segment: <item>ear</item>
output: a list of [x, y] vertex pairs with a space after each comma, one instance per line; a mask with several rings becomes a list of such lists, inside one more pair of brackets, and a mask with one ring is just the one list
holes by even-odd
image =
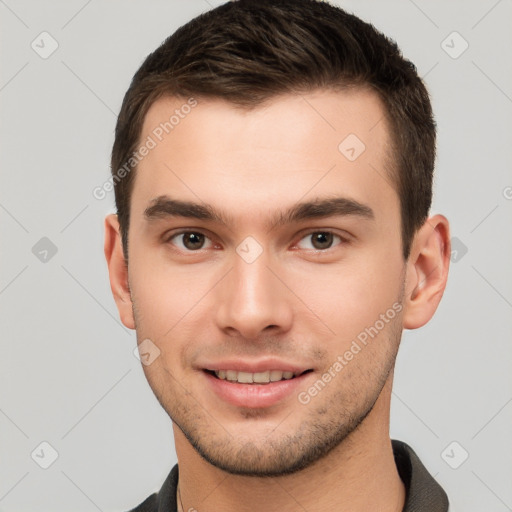
[[131, 329], [135, 329], [135, 324], [128, 280], [128, 267], [123, 255], [122, 244], [117, 215], [111, 214], [105, 218], [105, 234], [104, 251], [107, 262], [110, 283], [113, 296], [117, 306], [122, 323], [127, 327]]
[[405, 329], [416, 329], [426, 324], [434, 314], [445, 290], [448, 274], [451, 252], [449, 221], [443, 215], [435, 215], [427, 220], [417, 232], [412, 242], [410, 255], [406, 265], [406, 274], [404, 304], [403, 325]]

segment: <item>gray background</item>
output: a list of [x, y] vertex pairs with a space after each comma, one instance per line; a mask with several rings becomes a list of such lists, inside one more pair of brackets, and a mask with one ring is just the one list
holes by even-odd
[[[97, 201], [91, 191], [107, 179], [116, 116], [130, 79], [146, 55], [179, 26], [215, 4], [211, 1], [126, 1], [72, 0], [48, 2], [0, 0], [1, 38], [1, 154], [0, 221], [1, 225], [0, 298], [1, 332], [0, 381], [0, 511], [121, 511], [130, 509], [159, 488], [175, 460], [170, 421], [156, 401], [134, 354], [135, 334], [121, 326], [110, 290], [103, 253], [103, 217], [113, 210], [113, 193]], [[406, 56], [414, 61], [431, 91], [440, 133], [434, 211], [446, 214], [451, 222], [455, 250], [447, 291], [435, 318], [423, 329], [405, 332], [397, 366], [391, 425], [392, 436], [410, 443], [450, 496], [452, 512], [512, 510], [512, 270], [512, 150], [511, 2], [506, 0], [456, 1], [350, 1], [338, 2], [398, 41]], [[40, 54], [51, 50], [52, 40], [42, 32], [46, 30], [59, 45], [54, 53], [43, 59]], [[47, 441], [59, 456], [46, 470], [39, 465], [51, 463], [52, 449], [40, 443]]]

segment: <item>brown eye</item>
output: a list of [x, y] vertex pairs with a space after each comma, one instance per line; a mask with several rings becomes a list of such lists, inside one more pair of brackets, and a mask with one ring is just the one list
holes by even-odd
[[205, 248], [205, 243], [210, 240], [203, 234], [198, 232], [182, 232], [175, 235], [171, 237], [169, 241], [176, 245], [180, 249], [188, 251], [194, 251], [199, 250]]
[[[300, 241], [298, 245], [301, 249], [305, 249], [322, 250], [330, 249], [334, 245], [338, 245], [344, 241], [340, 236], [333, 233], [329, 231], [319, 231], [315, 232], [311, 232]], [[337, 241], [337, 244], [334, 243]]]
[[184, 246], [188, 249], [193, 250], [199, 249], [203, 247], [205, 239], [204, 235], [197, 233], [185, 233], [183, 236], [183, 242]]
[[317, 249], [326, 249], [331, 247], [333, 242], [333, 234], [328, 232], [320, 232], [316, 233], [313, 233], [311, 236], [312, 245]]

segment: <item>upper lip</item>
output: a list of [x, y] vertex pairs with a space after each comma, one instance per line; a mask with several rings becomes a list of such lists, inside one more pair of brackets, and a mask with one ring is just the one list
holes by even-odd
[[291, 372], [297, 375], [306, 371], [312, 369], [310, 366], [287, 362], [279, 359], [267, 359], [255, 361], [251, 361], [238, 359], [227, 360], [214, 362], [208, 362], [200, 366], [204, 370], [214, 371], [223, 370], [231, 370], [252, 373], [258, 373], [275, 370], [286, 372]]

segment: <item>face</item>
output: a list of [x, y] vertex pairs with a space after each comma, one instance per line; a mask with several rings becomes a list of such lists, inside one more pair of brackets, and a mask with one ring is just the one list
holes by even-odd
[[[361, 90], [346, 92], [319, 91], [302, 96], [283, 95], [254, 110], [238, 109], [221, 100], [197, 100], [197, 106], [183, 109], [187, 101], [168, 97], [153, 104], [145, 119], [141, 141], [151, 138], [157, 143], [138, 165], [131, 202], [128, 278], [138, 343], [149, 338], [150, 353], [159, 356], [143, 367], [149, 383], [161, 405], [197, 451], [213, 465], [233, 473], [252, 475], [276, 475], [294, 472], [321, 458], [356, 429], [370, 412], [390, 375], [401, 336], [404, 269], [400, 231], [400, 207], [397, 192], [390, 184], [387, 151], [389, 137], [381, 103], [373, 92]], [[183, 113], [168, 134], [157, 129], [177, 110]]]

